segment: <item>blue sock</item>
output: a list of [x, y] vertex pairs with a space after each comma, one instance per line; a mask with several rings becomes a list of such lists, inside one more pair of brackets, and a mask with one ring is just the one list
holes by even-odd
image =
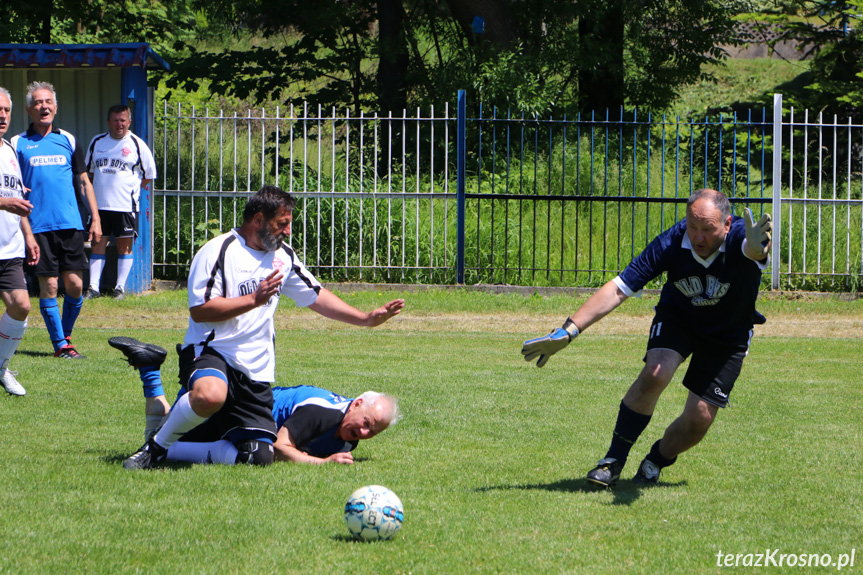
[[65, 337], [71, 336], [75, 323], [80, 313], [83, 301], [83, 297], [71, 298], [70, 296], [66, 295], [64, 299], [62, 321], [62, 327]]
[[66, 344], [62, 323], [58, 307], [56, 298], [40, 298], [40, 311], [44, 321], [53, 346], [56, 351]]
[[144, 398], [150, 398], [164, 395], [159, 368], [150, 366], [140, 367], [139, 369], [141, 381], [143, 382]]

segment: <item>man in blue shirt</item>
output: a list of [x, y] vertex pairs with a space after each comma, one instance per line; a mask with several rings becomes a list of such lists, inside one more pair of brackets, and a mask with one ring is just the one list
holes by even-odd
[[[352, 451], [360, 440], [369, 439], [396, 423], [401, 417], [397, 400], [390, 395], [367, 390], [356, 398], [349, 398], [321, 388], [305, 385], [290, 387], [274, 387], [272, 414], [278, 434], [272, 445], [276, 461], [322, 464], [329, 463], [353, 464]], [[214, 417], [185, 434], [168, 448], [166, 459], [196, 463], [258, 463], [253, 454], [245, 452], [240, 429], [224, 429]], [[139, 370], [145, 397], [145, 441], [153, 435], [170, 409], [161, 383], [160, 366], [168, 353], [163, 348], [127, 337], [114, 337], [109, 340], [110, 345], [122, 351], [131, 365]], [[178, 394], [178, 399], [187, 392], [182, 386]]]
[[725, 407], [748, 350], [754, 324], [762, 324], [766, 320], [755, 309], [762, 270], [769, 266], [770, 232], [773, 226], [767, 213], [755, 224], [748, 208], [743, 217], [732, 217], [729, 199], [716, 190], [702, 189], [694, 192], [687, 202], [686, 218], [661, 234], [618, 276], [597, 291], [559, 328], [547, 335], [524, 342], [522, 353], [529, 362], [538, 358], [537, 365], [542, 368], [550, 357], [591, 325], [612, 311], [630, 296], [638, 296], [645, 285], [663, 273], [667, 274], [650, 330], [644, 367], [622, 400], [608, 453], [587, 475], [587, 481], [606, 487], [617, 481], [632, 447], [647, 426], [660, 396], [681, 364], [691, 355], [691, 360], [682, 383], [690, 391], [682, 413], [668, 428], [641, 463], [633, 481], [640, 484], [656, 484], [661, 469], [674, 463], [678, 455], [699, 443], [707, 432], [721, 407]]
[[[84, 358], [71, 344], [71, 335], [83, 302], [83, 270], [89, 266], [85, 250], [83, 232], [84, 228], [78, 205], [78, 194], [89, 204], [92, 215], [89, 231], [89, 241], [98, 242], [101, 237], [101, 226], [94, 193], [87, 174], [82, 149], [73, 135], [55, 126], [54, 121], [57, 110], [57, 100], [53, 85], [45, 82], [33, 82], [27, 87], [26, 108], [32, 122], [27, 131], [13, 137], [11, 143], [17, 154], [25, 186], [29, 190], [28, 199], [34, 207], [29, 219], [41, 256], [36, 266], [40, 289], [40, 309], [57, 357], [65, 359]], [[58, 279], [62, 275], [65, 292], [62, 315], [57, 305]]]

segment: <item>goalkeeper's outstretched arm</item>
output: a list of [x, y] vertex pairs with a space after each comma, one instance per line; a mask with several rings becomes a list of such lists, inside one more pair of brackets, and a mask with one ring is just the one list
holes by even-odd
[[527, 361], [537, 360], [537, 367], [543, 367], [551, 356], [564, 348], [583, 331], [619, 306], [628, 297], [613, 281], [609, 281], [587, 299], [571, 317], [567, 318], [562, 327], [551, 331], [548, 335], [525, 341], [521, 352]]

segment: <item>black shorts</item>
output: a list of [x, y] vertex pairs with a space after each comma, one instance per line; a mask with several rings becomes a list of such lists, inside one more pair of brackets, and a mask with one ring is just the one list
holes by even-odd
[[752, 333], [750, 329], [746, 338], [735, 341], [706, 336], [686, 327], [683, 322], [657, 314], [653, 319], [647, 346], [648, 351], [655, 349], [669, 349], [675, 351], [685, 359], [691, 355], [690, 363], [683, 380], [683, 385], [706, 402], [721, 407], [726, 407], [735, 382], [741, 372], [743, 361], [747, 354]]
[[136, 213], [119, 212], [115, 211], [99, 210], [101, 225], [102, 235], [106, 237], [112, 236], [117, 239], [122, 238], [137, 238], [138, 220]]
[[240, 438], [250, 438], [276, 440], [277, 431], [272, 414], [273, 394], [270, 383], [254, 381], [241, 372], [229, 366], [223, 357], [207, 347], [198, 358], [194, 358], [194, 346], [189, 346], [181, 351], [180, 358], [181, 385], [186, 389], [191, 389], [189, 380], [204, 369], [226, 380], [228, 388], [227, 398], [222, 408], [205, 422], [183, 436], [182, 441], [205, 442], [228, 439], [236, 442]]
[[26, 282], [23, 270], [23, 258], [18, 257], [5, 260], [0, 260], [0, 291], [27, 290]]
[[82, 271], [89, 268], [89, 264], [84, 247], [84, 235], [81, 231], [73, 229], [60, 230], [36, 233], [35, 238], [40, 250], [40, 258], [35, 267], [36, 276], [58, 277], [62, 271]]

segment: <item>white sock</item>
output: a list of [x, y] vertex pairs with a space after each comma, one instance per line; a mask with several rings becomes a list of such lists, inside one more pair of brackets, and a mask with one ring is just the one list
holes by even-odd
[[234, 465], [237, 457], [238, 451], [236, 447], [229, 441], [225, 440], [221, 440], [214, 442], [202, 443], [179, 441], [170, 446], [167, 456], [168, 460], [189, 462], [194, 463], [213, 463], [230, 465]]
[[190, 404], [188, 392], [175, 403], [162, 427], [155, 435], [154, 439], [158, 445], [167, 448], [174, 444], [182, 435], [206, 421], [209, 418], [200, 416], [194, 412]]
[[0, 370], [5, 369], [9, 361], [16, 351], [25, 332], [27, 325], [27, 319], [20, 321], [12, 318], [5, 311], [3, 315], [0, 319]]
[[97, 292], [100, 291], [101, 276], [104, 269], [106, 260], [104, 255], [96, 254], [92, 254], [90, 260], [90, 288]]
[[125, 286], [133, 264], [134, 259], [132, 254], [127, 255], [122, 255], [118, 257], [118, 267], [116, 287], [119, 287], [125, 291]]

